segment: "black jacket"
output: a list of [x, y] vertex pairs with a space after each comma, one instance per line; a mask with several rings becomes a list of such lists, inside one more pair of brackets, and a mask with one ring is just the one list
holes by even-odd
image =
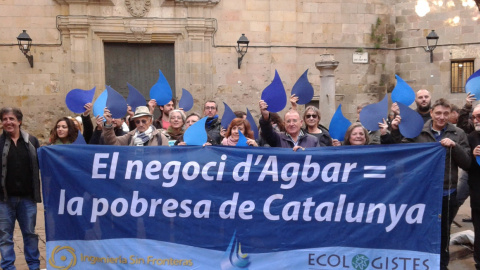
[[[37, 154], [37, 149], [40, 147], [38, 139], [24, 131], [20, 130], [20, 134], [27, 145], [27, 149], [30, 157], [28, 161], [30, 165], [33, 187], [34, 192], [32, 200], [38, 203], [41, 202], [39, 168]], [[8, 169], [16, 169], [14, 168], [7, 168], [7, 159], [8, 153], [10, 146], [13, 142], [12, 141], [5, 131], [0, 137], [0, 153], [2, 153], [2, 166], [0, 167], [1, 183], [2, 191], [4, 191], [0, 193], [0, 200], [6, 201], [8, 197], [6, 186], [6, 177]]]

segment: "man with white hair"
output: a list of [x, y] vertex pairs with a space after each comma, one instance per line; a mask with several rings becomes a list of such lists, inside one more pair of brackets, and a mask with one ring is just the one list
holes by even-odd
[[[472, 159], [470, 169], [468, 170], [469, 176], [468, 182], [470, 189], [470, 197], [471, 211], [474, 230], [476, 236], [480, 236], [480, 166], [477, 161], [476, 158], [480, 156], [480, 104], [474, 108], [472, 115], [472, 119], [474, 126], [475, 130], [467, 136], [469, 144], [471, 149]], [[474, 244], [474, 258], [476, 265], [476, 269], [480, 269], [480, 237], [475, 237]]]
[[314, 136], [304, 133], [301, 129], [303, 122], [299, 114], [296, 110], [291, 110], [286, 113], [284, 119], [286, 131], [285, 133], [278, 133], [274, 131], [270, 119], [270, 113], [267, 111], [268, 105], [265, 101], [260, 100], [259, 105], [262, 116], [259, 122], [260, 124], [262, 136], [270, 146], [274, 147], [291, 148], [295, 151], [298, 149], [303, 149], [307, 147], [319, 147], [320, 145], [318, 139]]

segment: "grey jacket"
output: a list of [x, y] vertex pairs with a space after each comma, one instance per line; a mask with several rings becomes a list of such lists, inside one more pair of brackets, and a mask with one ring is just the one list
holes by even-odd
[[[458, 128], [453, 125], [448, 123], [441, 138], [448, 138], [455, 142], [456, 146], [452, 148], [447, 148], [445, 164], [445, 172], [443, 189], [446, 190], [452, 189], [457, 187], [458, 177], [458, 167], [467, 170], [469, 169], [471, 160], [470, 154], [470, 149], [466, 134], [462, 129]], [[420, 134], [416, 137], [412, 139], [403, 138], [398, 130], [392, 130], [392, 136], [396, 142], [407, 142], [405, 143], [414, 142], [419, 143], [436, 142], [435, 137], [431, 130], [431, 126], [432, 120], [428, 120], [425, 124]], [[435, 167], [435, 164], [431, 165]]]
[[[32, 178], [33, 188], [34, 192], [32, 200], [38, 203], [41, 202], [41, 196], [39, 170], [37, 154], [37, 150], [39, 147], [39, 143], [37, 138], [33, 136], [22, 130], [20, 130], [20, 135], [27, 144], [28, 153], [30, 158], [29, 161], [33, 179]], [[0, 200], [6, 201], [8, 198], [6, 187], [7, 165], [7, 158], [10, 146], [13, 142], [6, 132], [2, 132], [4, 133], [0, 137], [0, 151], [2, 154], [2, 165], [0, 169], [1, 179], [1, 183], [2, 191], [4, 191], [0, 193]]]

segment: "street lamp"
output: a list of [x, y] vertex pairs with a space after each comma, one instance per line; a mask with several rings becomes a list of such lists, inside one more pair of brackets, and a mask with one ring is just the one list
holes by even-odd
[[433, 30], [427, 35], [426, 40], [427, 38], [427, 47], [423, 47], [425, 51], [430, 53], [430, 63], [433, 63], [433, 52], [437, 45], [437, 44], [439, 37], [435, 32], [435, 30]]
[[242, 36], [238, 39], [237, 44], [238, 45], [237, 49], [236, 49], [239, 56], [238, 57], [238, 69], [240, 69], [243, 57], [247, 53], [249, 41], [245, 35], [246, 34], [242, 34]]
[[26, 30], [22, 30], [24, 31], [18, 35], [20, 36], [17, 37], [18, 44], [21, 51], [25, 56], [30, 64], [30, 65], [33, 69], [33, 56], [28, 54], [30, 51], [32, 40], [26, 32]]

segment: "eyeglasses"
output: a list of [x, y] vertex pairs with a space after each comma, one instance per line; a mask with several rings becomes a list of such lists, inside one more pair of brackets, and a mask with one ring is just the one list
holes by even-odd
[[475, 119], [480, 122], [480, 114], [474, 115], [472, 113], [472, 119]]
[[182, 120], [182, 117], [180, 116], [170, 116], [170, 119], [175, 120]]
[[203, 108], [205, 108], [205, 110], [214, 110], [217, 108], [213, 106], [210, 106], [212, 107], [207, 106]]
[[315, 114], [308, 114], [305, 116], [307, 119], [310, 118], [316, 119], [317, 117], [317, 115]]
[[145, 124], [148, 122], [147, 120], [143, 119], [141, 120], [135, 120], [135, 124], [139, 125], [140, 123]]

